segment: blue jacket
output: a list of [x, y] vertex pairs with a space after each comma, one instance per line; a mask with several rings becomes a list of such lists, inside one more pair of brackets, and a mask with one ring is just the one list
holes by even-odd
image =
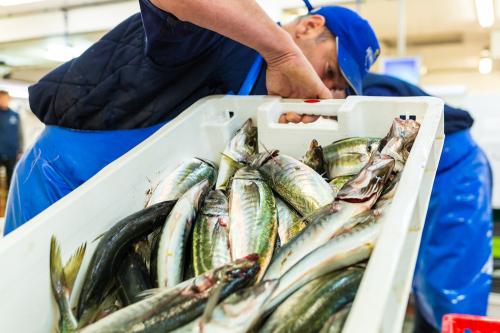
[[20, 122], [19, 114], [10, 109], [4, 110], [0, 109], [0, 158], [9, 159], [16, 159], [18, 153], [20, 153], [22, 149], [22, 140]]
[[[369, 96], [431, 96], [418, 87], [402, 80], [391, 76], [369, 73], [365, 78], [363, 82], [363, 94]], [[468, 112], [461, 109], [452, 107], [445, 103], [444, 115], [445, 117], [445, 134], [450, 134], [464, 130], [472, 127], [474, 121]]]
[[[62, 65], [29, 88], [31, 109], [44, 124], [77, 129], [96, 130], [109, 130], [143, 128], [171, 120], [196, 101], [209, 95], [238, 91], [257, 55], [256, 51], [216, 33], [177, 19], [172, 15], [158, 9], [147, 0], [140, 0], [141, 13], [131, 16], [108, 33], [79, 57]], [[265, 68], [251, 94], [268, 94], [265, 85]]]
[[[492, 183], [491, 170], [486, 156], [471, 137], [469, 129], [474, 122], [466, 111], [445, 105], [444, 111], [446, 136], [431, 195], [414, 275], [413, 290], [417, 310], [432, 326], [439, 330], [443, 315], [450, 313], [485, 315], [491, 284], [491, 253], [492, 211], [491, 207]], [[429, 96], [422, 89], [398, 79], [383, 75], [369, 74], [363, 83], [364, 94], [376, 96]]]

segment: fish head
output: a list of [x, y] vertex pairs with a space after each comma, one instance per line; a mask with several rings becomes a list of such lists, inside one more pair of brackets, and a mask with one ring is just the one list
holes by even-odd
[[251, 156], [258, 152], [257, 127], [253, 127], [253, 122], [250, 117], [244, 124], [237, 132], [231, 140], [225, 152], [228, 155], [232, 157], [235, 161], [240, 162], [245, 162]]
[[196, 210], [198, 210], [203, 199], [209, 190], [212, 185], [210, 181], [206, 179], [191, 187], [186, 193], [184, 193], [180, 200], [183, 199], [187, 198], [192, 203]]
[[366, 202], [370, 207], [373, 202], [377, 200], [384, 186], [391, 174], [396, 164], [395, 160], [391, 156], [382, 155], [378, 152], [374, 152], [371, 157], [368, 163], [356, 177], [346, 183], [339, 192], [336, 199], [348, 202], [357, 203]]
[[260, 267], [258, 262], [259, 256], [256, 254], [251, 254], [243, 258], [238, 259], [216, 270], [215, 275], [218, 281], [229, 283], [235, 281], [244, 282], [242, 283], [248, 282], [254, 278], [257, 274]]
[[323, 149], [316, 140], [312, 140], [310, 146], [303, 159], [303, 163], [314, 169], [317, 173], [322, 174], [325, 172]]
[[381, 142], [379, 150], [382, 154], [392, 156], [395, 160], [404, 164], [405, 163], [420, 128], [420, 124], [414, 120], [404, 120], [397, 118], [393, 121], [392, 126], [388, 134]]

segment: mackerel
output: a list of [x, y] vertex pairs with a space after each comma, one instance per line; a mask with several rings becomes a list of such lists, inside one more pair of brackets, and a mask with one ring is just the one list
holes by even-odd
[[179, 283], [183, 280], [186, 244], [194, 221], [201, 202], [204, 196], [208, 191], [211, 185], [207, 179], [202, 181], [183, 194], [172, 210], [166, 221], [161, 234], [158, 249], [156, 270], [157, 268], [158, 283], [159, 287], [172, 287]]

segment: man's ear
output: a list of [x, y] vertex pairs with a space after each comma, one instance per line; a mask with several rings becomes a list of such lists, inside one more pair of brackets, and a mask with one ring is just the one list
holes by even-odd
[[298, 23], [295, 30], [295, 38], [311, 37], [311, 36], [315, 37], [320, 34], [323, 30], [326, 22], [324, 17], [320, 15], [309, 15], [302, 18]]

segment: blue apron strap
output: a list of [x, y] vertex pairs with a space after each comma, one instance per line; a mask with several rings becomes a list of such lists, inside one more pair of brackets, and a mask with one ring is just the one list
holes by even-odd
[[262, 66], [263, 62], [263, 58], [258, 54], [247, 75], [238, 93], [238, 95], [243, 96], [248, 96], [251, 92], [256, 82]]
[[303, 0], [304, 3], [308, 10], [308, 12], [311, 12], [313, 10], [313, 6], [311, 4], [309, 0]]

